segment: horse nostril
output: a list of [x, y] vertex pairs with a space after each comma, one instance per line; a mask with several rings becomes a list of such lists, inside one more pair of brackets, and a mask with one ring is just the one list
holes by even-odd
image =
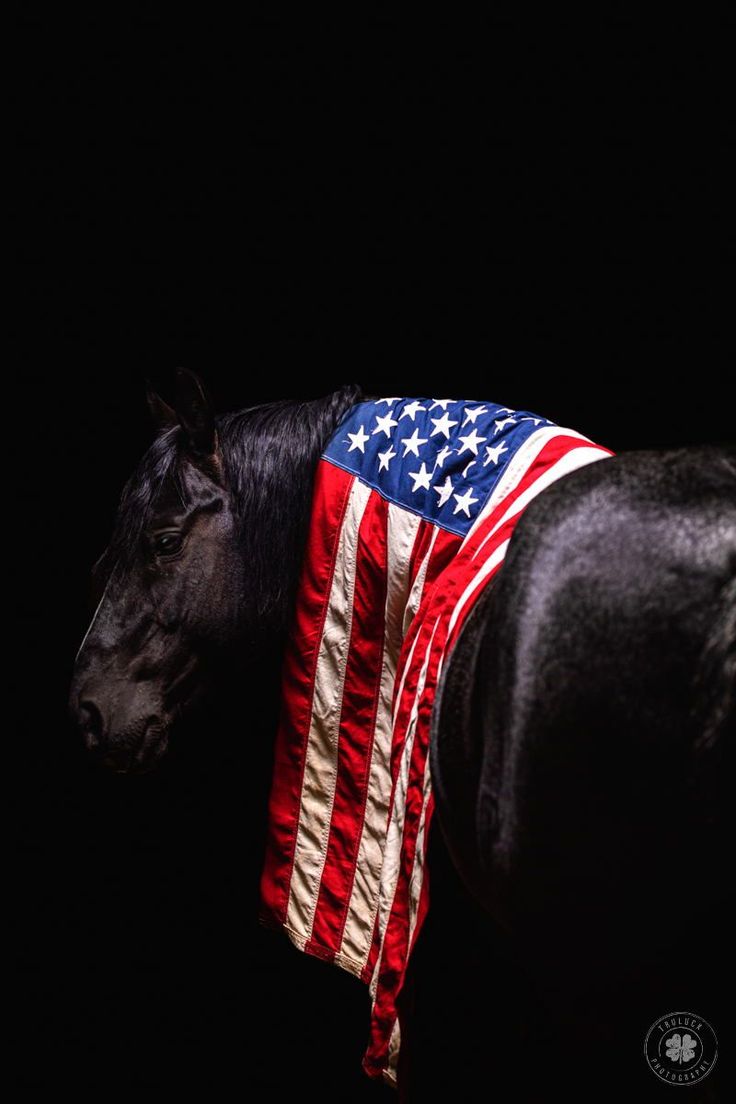
[[79, 707], [80, 721], [84, 742], [87, 750], [93, 750], [99, 745], [103, 732], [103, 723], [100, 711], [91, 701], [86, 700], [81, 702]]

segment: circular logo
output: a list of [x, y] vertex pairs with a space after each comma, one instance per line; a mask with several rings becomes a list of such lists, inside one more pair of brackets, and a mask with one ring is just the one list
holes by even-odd
[[702, 1017], [690, 1012], [676, 1012], [663, 1015], [651, 1025], [645, 1039], [644, 1052], [649, 1067], [660, 1080], [675, 1086], [691, 1085], [705, 1078], [715, 1065], [718, 1054], [717, 1038], [713, 1029]]

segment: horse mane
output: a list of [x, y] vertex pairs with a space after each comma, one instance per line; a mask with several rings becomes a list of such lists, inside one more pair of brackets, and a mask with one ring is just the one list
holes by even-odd
[[350, 408], [362, 399], [361, 388], [350, 384], [321, 399], [308, 401], [277, 401], [222, 416], [217, 421], [224, 468], [240, 530], [240, 541], [247, 563], [251, 596], [250, 607], [259, 619], [280, 631], [286, 628], [292, 608], [310, 516], [314, 470], [325, 444]]
[[[310, 514], [313, 473], [323, 447], [349, 409], [364, 397], [358, 385], [348, 385], [321, 399], [275, 401], [218, 416], [216, 422], [224, 470], [248, 571], [249, 586], [248, 609], [264, 628], [266, 624], [279, 633], [286, 627], [292, 608]], [[123, 489], [110, 545], [94, 570], [101, 576], [133, 562], [141, 537], [164, 483], [172, 487], [186, 506], [187, 488], [183, 472], [181, 435], [179, 426], [164, 430], [151, 445]]]

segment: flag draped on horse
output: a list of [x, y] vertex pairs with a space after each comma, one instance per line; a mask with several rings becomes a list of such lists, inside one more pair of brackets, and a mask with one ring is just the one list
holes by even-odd
[[554, 480], [611, 452], [538, 416], [489, 403], [453, 400], [384, 398], [354, 405], [329, 441], [316, 470], [311, 520], [294, 617], [284, 661], [281, 716], [276, 741], [267, 848], [261, 888], [263, 921], [282, 928], [297, 947], [351, 971], [370, 986], [372, 1005], [371, 1034], [363, 1065], [369, 1075], [395, 1080], [400, 1038], [397, 1004], [409, 958], [428, 906], [427, 844], [433, 804], [428, 752], [431, 711], [443, 664], [476, 599], [501, 566], [512, 532], [526, 505]]

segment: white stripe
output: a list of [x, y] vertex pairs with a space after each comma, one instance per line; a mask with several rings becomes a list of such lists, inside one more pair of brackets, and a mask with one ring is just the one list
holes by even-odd
[[439, 617], [433, 627], [430, 639], [427, 645], [419, 674], [402, 751], [388, 831], [381, 878], [377, 931], [381, 949], [377, 959], [370, 985], [371, 995], [375, 996], [382, 958], [384, 937], [395, 895], [399, 874], [403, 841], [403, 833], [406, 809], [406, 801], [414, 739], [421, 697], [423, 693], [435, 635], [439, 622]]
[[427, 753], [423, 783], [423, 803], [417, 835], [415, 854], [409, 890], [410, 918], [407, 951], [411, 948], [414, 933], [417, 921], [420, 897], [424, 876], [425, 857], [424, 852], [424, 843], [426, 832], [426, 818], [428, 803], [431, 791], [430, 757]]
[[78, 660], [91, 631], [96, 622], [106, 597], [115, 572], [116, 564], [111, 571], [106, 584], [91, 621], [86, 631], [75, 658], [75, 665]]
[[465, 589], [455, 605], [449, 622], [447, 636], [449, 638], [466, 603], [481, 581], [494, 571], [504, 558], [509, 544], [509, 539], [501, 543], [481, 566]]
[[396, 1088], [398, 1062], [401, 1040], [400, 1026], [398, 1019], [394, 1022], [389, 1043], [388, 1063], [383, 1072], [383, 1079], [392, 1086]]
[[403, 620], [408, 597], [410, 559], [420, 517], [389, 503], [387, 534], [387, 582], [384, 639], [380, 682], [363, 824], [355, 867], [355, 874], [340, 951], [364, 966], [370, 952], [388, 819], [391, 790], [392, 702], [398, 659], [403, 638]]
[[413, 661], [414, 654], [419, 636], [418, 632], [413, 638], [408, 655], [402, 667], [398, 690], [395, 695], [393, 712], [392, 717], [392, 726], [395, 725], [396, 719], [403, 695], [406, 678]]
[[[426, 820], [428, 804], [431, 791], [430, 758], [427, 754], [423, 783], [423, 803], [417, 835], [416, 846], [409, 891], [409, 903], [410, 913], [407, 949], [407, 958], [410, 953], [418, 916], [419, 904], [424, 877], [425, 865], [424, 844], [426, 833]], [[390, 1084], [395, 1085], [397, 1077], [397, 1069], [401, 1038], [399, 1018], [394, 1021], [389, 1043], [387, 1067], [384, 1071], [384, 1077]]]
[[372, 490], [357, 479], [353, 482], [340, 533], [326, 617], [317, 661], [298, 827], [287, 912], [286, 925], [310, 939], [325, 859], [337, 776], [339, 727], [345, 675], [351, 633], [359, 526]]
[[[428, 550], [417, 573], [410, 594], [409, 600], [404, 618], [404, 637], [409, 627], [421, 603], [428, 566], [439, 529], [434, 527]], [[418, 637], [416, 634], [411, 645], [410, 651], [402, 667], [399, 685], [394, 698], [395, 702], [392, 723], [395, 724], [396, 718], [401, 701], [408, 672], [411, 667]], [[411, 616], [408, 615], [411, 608]]]
[[432, 536], [427, 551], [417, 572], [406, 607], [403, 625], [403, 634], [406, 635], [421, 603], [428, 568], [439, 529], [435, 525], [433, 529]]

